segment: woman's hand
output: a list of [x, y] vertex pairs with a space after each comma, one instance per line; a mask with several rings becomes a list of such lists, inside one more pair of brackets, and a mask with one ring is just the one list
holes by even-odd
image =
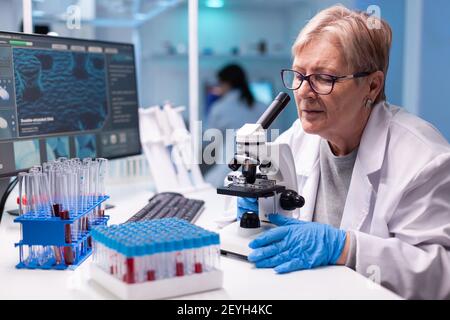
[[319, 266], [332, 265], [336, 264], [340, 258], [346, 243], [347, 236], [345, 231], [340, 230], [328, 225], [312, 222], [306, 222], [286, 217], [279, 214], [270, 214], [269, 221], [278, 226], [266, 232], [251, 242], [250, 241], [249, 247], [255, 250], [248, 256], [248, 260], [255, 263], [256, 267], [261, 268], [274, 268], [277, 273], [285, 273], [298, 270], [309, 269]]

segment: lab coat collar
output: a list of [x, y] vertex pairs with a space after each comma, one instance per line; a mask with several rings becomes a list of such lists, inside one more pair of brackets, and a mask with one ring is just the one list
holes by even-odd
[[388, 133], [388, 128], [390, 120], [392, 116], [391, 112], [389, 110], [389, 105], [384, 101], [374, 106], [368, 122], [362, 136], [358, 152], [358, 157], [357, 161], [360, 162], [361, 168], [367, 176], [380, 170], [384, 160], [387, 142], [386, 144]]
[[[298, 158], [296, 160], [297, 165], [296, 168], [297, 174], [302, 176], [309, 177], [317, 167], [319, 159], [319, 154], [321, 137], [317, 135], [306, 134], [308, 137], [308, 139], [305, 139], [305, 142], [299, 152]], [[307, 152], [304, 151], [307, 150]]]
[[[374, 106], [371, 114], [362, 136], [358, 152], [358, 159], [364, 172], [367, 176], [379, 170], [383, 163], [385, 153], [389, 122], [392, 115], [389, 111], [389, 105], [384, 101]], [[297, 175], [309, 177], [318, 164], [321, 137], [317, 135], [310, 135], [306, 134], [308, 138], [302, 146], [300, 153], [296, 158], [297, 168]], [[308, 152], [301, 152], [304, 150], [308, 150]]]
[[308, 139], [305, 140], [300, 149], [296, 159], [296, 168], [298, 180], [298, 189], [299, 191], [305, 199], [305, 203], [304, 207], [300, 209], [300, 216], [303, 221], [312, 221], [315, 204], [316, 200], [318, 184], [320, 175], [319, 166], [319, 152], [321, 137], [317, 135], [308, 135]]
[[344, 209], [340, 228], [343, 230], [361, 230], [366, 219], [370, 211], [371, 203], [375, 201], [380, 176], [379, 172], [383, 164], [386, 149], [389, 123], [392, 116], [387, 103], [384, 102], [376, 105], [373, 109], [363, 134], [354, 168]]
[[[371, 196], [377, 189], [377, 175], [373, 173], [380, 171], [382, 166], [385, 153], [388, 128], [391, 116], [389, 106], [383, 102], [374, 106], [370, 117], [363, 134], [353, 172], [352, 179], [345, 207], [341, 226], [345, 229], [359, 229], [369, 209]], [[300, 214], [303, 220], [308, 221], [312, 221], [320, 175], [319, 162], [320, 137], [315, 135], [310, 135], [302, 145], [300, 151], [296, 158], [297, 173], [299, 178], [298, 181], [298, 188], [306, 200], [305, 206], [300, 210]], [[301, 152], [304, 150], [308, 150], [308, 152]], [[351, 208], [359, 208], [354, 210]]]

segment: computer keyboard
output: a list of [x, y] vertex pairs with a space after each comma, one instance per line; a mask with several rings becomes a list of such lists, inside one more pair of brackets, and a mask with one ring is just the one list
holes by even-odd
[[149, 200], [149, 203], [136, 213], [129, 219], [125, 222], [134, 222], [157, 219], [164, 218], [178, 218], [186, 220], [193, 223], [197, 219], [204, 207], [204, 201], [200, 200], [186, 198], [181, 194], [169, 192], [163, 192], [155, 195]]

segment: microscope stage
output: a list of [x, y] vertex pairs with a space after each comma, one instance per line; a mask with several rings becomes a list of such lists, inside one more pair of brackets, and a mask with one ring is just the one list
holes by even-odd
[[277, 185], [265, 188], [253, 188], [235, 185], [229, 185], [229, 186], [217, 188], [217, 194], [236, 196], [240, 197], [255, 198], [266, 198], [274, 196], [275, 193], [280, 193], [287, 189], [283, 186]]

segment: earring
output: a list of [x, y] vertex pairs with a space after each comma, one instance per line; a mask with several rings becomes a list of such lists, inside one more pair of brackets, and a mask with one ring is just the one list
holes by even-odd
[[368, 108], [372, 108], [373, 104], [373, 101], [369, 98], [368, 98], [365, 104], [365, 107]]

